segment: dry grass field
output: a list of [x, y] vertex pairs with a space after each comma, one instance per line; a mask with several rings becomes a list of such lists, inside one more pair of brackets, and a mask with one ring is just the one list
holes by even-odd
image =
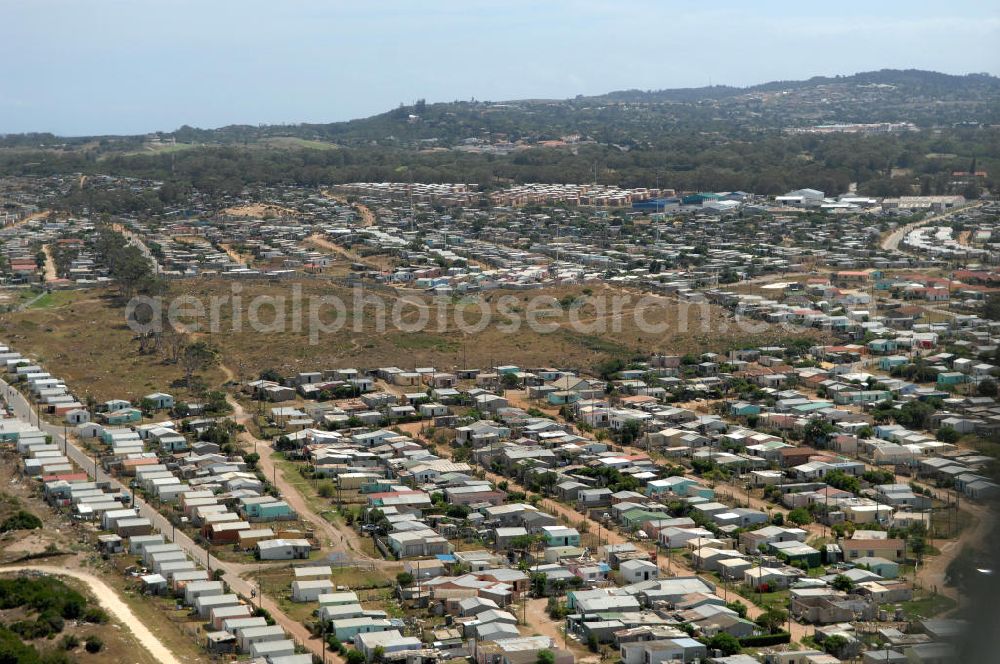
[[[206, 385], [215, 386], [232, 377], [248, 377], [270, 367], [282, 373], [342, 367], [433, 366], [444, 370], [512, 363], [524, 366], [559, 366], [590, 370], [609, 358], [638, 359], [652, 352], [675, 353], [722, 351], [735, 346], [775, 342], [790, 334], [758, 323], [754, 329], [741, 329], [722, 308], [706, 305], [685, 305], [661, 296], [640, 303], [641, 295], [612, 288], [568, 286], [522, 291], [490, 291], [462, 297], [433, 297], [421, 292], [368, 287], [362, 292], [322, 278], [294, 282], [241, 282], [242, 328], [234, 326], [231, 300], [220, 301], [217, 332], [208, 331], [206, 320], [195, 335], [217, 349], [223, 366], [202, 372]], [[49, 306], [5, 315], [0, 324], [0, 338], [43, 362], [82, 396], [89, 394], [99, 399], [139, 397], [154, 390], [168, 390], [183, 400], [194, 397], [177, 384], [184, 371], [158, 353], [141, 354], [134, 333], [125, 325], [123, 309], [100, 291], [82, 291]], [[345, 303], [347, 311], [337, 331], [318, 331], [310, 338], [310, 298], [335, 296]], [[230, 297], [234, 282], [218, 279], [176, 281], [164, 301], [181, 294], [195, 297], [211, 310], [211, 297]], [[270, 328], [256, 332], [246, 320], [255, 298], [259, 298], [258, 317]], [[319, 307], [318, 319], [331, 330], [336, 313], [330, 306]], [[294, 288], [301, 288], [301, 326], [293, 323]], [[285, 325], [271, 324], [279, 298], [284, 298]], [[665, 331], [644, 331], [636, 320], [637, 312], [647, 324], [665, 324]], [[355, 308], [354, 299], [377, 298], [381, 303]], [[526, 321], [532, 316], [543, 329], [532, 329]], [[494, 312], [489, 324], [483, 324], [483, 311]], [[609, 298], [626, 297], [616, 309]], [[378, 324], [377, 312], [385, 311], [384, 324]], [[515, 320], [520, 322], [516, 332], [509, 331]], [[466, 332], [457, 322], [464, 319]]]
[[[99, 400], [114, 398], [136, 399], [156, 390], [169, 390], [179, 398], [186, 400], [193, 396], [181, 387], [169, 387], [183, 377], [183, 370], [175, 364], [165, 362], [161, 356], [141, 354], [134, 334], [125, 324], [123, 309], [117, 306], [100, 291], [75, 291], [60, 294], [60, 298], [48, 306], [0, 316], [0, 338], [27, 356], [33, 357], [67, 382], [82, 401], [89, 395]], [[210, 385], [220, 385], [225, 379], [225, 373], [217, 367], [204, 373], [205, 382]]]
[[293, 216], [297, 214], [294, 210], [280, 206], [269, 204], [263, 204], [259, 203], [232, 207], [222, 210], [222, 215], [233, 217], [243, 217], [261, 219], [271, 219], [289, 216]]

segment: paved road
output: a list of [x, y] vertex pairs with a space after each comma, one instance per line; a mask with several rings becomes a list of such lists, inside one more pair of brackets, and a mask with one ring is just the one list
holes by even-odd
[[904, 253], [912, 253], [905, 250], [900, 250], [899, 246], [902, 240], [909, 231], [922, 226], [944, 220], [949, 218], [957, 213], [966, 211], [971, 208], [981, 206], [982, 202], [975, 202], [975, 203], [940, 214], [907, 224], [893, 231], [882, 240], [881, 246], [883, 250], [894, 251], [901, 251]]
[[[240, 575], [252, 572], [257, 566], [221, 561], [195, 542], [185, 533], [177, 530], [159, 511], [135, 496], [135, 505], [141, 516], [149, 519], [155, 528], [161, 532], [166, 539], [179, 545], [194, 560], [211, 570], [223, 570], [222, 578], [233, 592], [249, 599], [256, 587]], [[64, 449], [66, 456], [97, 481], [106, 483], [113, 489], [132, 494], [132, 490], [104, 471], [95, 460], [73, 442], [63, 436], [64, 429], [42, 421], [38, 423], [31, 406], [24, 396], [5, 381], [0, 380], [0, 390], [17, 417], [37, 424], [40, 429], [52, 437], [53, 442]], [[274, 601], [265, 596], [259, 596], [258, 603], [271, 614], [277, 624], [311, 652], [319, 656], [323, 655], [322, 640], [313, 637], [303, 624], [287, 616]], [[327, 654], [328, 661], [339, 661]]]
[[88, 573], [73, 569], [40, 565], [20, 565], [0, 567], [0, 573], [9, 573], [25, 571], [39, 572], [56, 576], [60, 575], [69, 576], [79, 580], [87, 585], [101, 606], [108, 610], [125, 628], [131, 631], [141, 645], [161, 664], [182, 664], [173, 654], [139, 619], [113, 589], [98, 578]]

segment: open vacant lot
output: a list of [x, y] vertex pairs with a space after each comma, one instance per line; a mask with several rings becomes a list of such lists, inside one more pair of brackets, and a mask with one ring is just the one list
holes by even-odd
[[[166, 362], [161, 354], [141, 354], [134, 332], [126, 326], [123, 308], [115, 306], [103, 291], [77, 291], [55, 295], [42, 307], [4, 315], [0, 323], [4, 338], [24, 353], [35, 357], [45, 365], [57, 368], [60, 377], [67, 381], [82, 398], [90, 396], [101, 401], [112, 398], [140, 398], [151, 391], [168, 389], [185, 399], [190, 396], [182, 386], [170, 387], [174, 382], [183, 379], [183, 369], [176, 364]], [[224, 374], [219, 368], [203, 372], [206, 384], [217, 385], [224, 381]]]
[[[360, 290], [320, 278], [295, 282], [248, 282], [237, 284], [242, 306], [241, 324], [235, 324], [232, 303], [235, 283], [211, 278], [174, 285], [163, 298], [164, 318], [172, 297], [190, 295], [203, 304], [207, 315], [198, 319], [201, 327], [189, 337], [204, 340], [219, 351], [221, 365], [201, 372], [205, 385], [216, 386], [233, 377], [247, 377], [269, 368], [285, 373], [319, 368], [397, 366], [488, 366], [515, 360], [526, 366], [556, 365], [591, 370], [612, 357], [627, 360], [649, 352], [680, 353], [725, 349], [761, 341], [775, 341], [782, 334], [758, 323], [755, 328], [740, 329], [726, 312], [715, 306], [683, 304], [669, 298], [646, 296], [612, 288], [560, 287], [522, 291], [493, 291], [450, 297], [370, 286]], [[135, 333], [125, 323], [124, 309], [103, 291], [80, 291], [54, 299], [44, 307], [8, 314], [0, 324], [0, 333], [18, 348], [55, 367], [78, 392], [100, 399], [137, 398], [156, 389], [168, 389], [183, 399], [191, 398], [182, 385], [184, 370], [157, 351], [142, 353]], [[316, 319], [324, 326], [321, 330], [310, 323], [310, 302], [321, 296], [338, 298], [345, 305], [343, 314], [329, 305], [317, 305]], [[216, 332], [208, 325], [213, 297], [219, 298]], [[294, 320], [296, 305], [301, 308], [301, 325]], [[256, 328], [248, 322], [252, 312], [260, 323]]]

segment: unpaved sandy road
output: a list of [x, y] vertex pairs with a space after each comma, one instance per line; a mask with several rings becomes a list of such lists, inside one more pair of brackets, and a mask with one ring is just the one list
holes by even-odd
[[113, 589], [93, 575], [73, 569], [36, 565], [0, 567], [0, 573], [10, 573], [24, 571], [33, 571], [58, 576], [69, 576], [79, 580], [86, 584], [101, 606], [110, 612], [126, 629], [130, 630], [142, 646], [146, 648], [155, 660], [163, 664], [182, 664], [138, 618]]
[[44, 282], [49, 283], [56, 281], [58, 278], [55, 261], [53, 255], [50, 244], [46, 244], [43, 248], [46, 258], [44, 269]]

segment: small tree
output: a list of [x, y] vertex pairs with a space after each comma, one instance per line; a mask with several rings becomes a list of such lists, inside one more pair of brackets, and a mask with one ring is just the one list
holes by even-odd
[[346, 656], [346, 660], [347, 664], [365, 664], [366, 659], [364, 654], [356, 650], [349, 650]]
[[756, 624], [765, 629], [770, 633], [775, 633], [781, 630], [787, 619], [788, 615], [786, 611], [775, 607], [772, 607], [760, 614], [755, 620]]
[[14, 514], [6, 518], [0, 525], [0, 532], [7, 532], [15, 530], [24, 530], [39, 529], [43, 527], [43, 523], [38, 517], [31, 513], [24, 510], [19, 510]]
[[104, 648], [104, 643], [102, 639], [95, 635], [87, 636], [85, 643], [85, 648], [88, 653], [94, 654], [99, 652]]
[[787, 520], [799, 526], [803, 526], [812, 522], [812, 517], [806, 509], [799, 507], [801, 508], [796, 508], [790, 511], [787, 516]]
[[735, 611], [740, 618], [746, 618], [748, 610], [746, 605], [742, 602], [738, 600], [725, 604], [728, 608]]
[[548, 649], [544, 649], [539, 651], [536, 662], [536, 664], [555, 664], [555, 658], [554, 653]]
[[714, 650], [720, 650], [724, 656], [731, 656], [739, 653], [742, 648], [737, 638], [725, 632], [720, 632], [714, 636], [709, 640], [708, 647]]
[[989, 379], [985, 379], [978, 384], [977, 391], [980, 396], [989, 397], [996, 397], [998, 393], [998, 389], [996, 381]]
[[827, 637], [823, 642], [823, 648], [825, 652], [831, 655], [838, 656], [848, 644], [847, 638], [839, 634], [835, 634]]
[[413, 574], [408, 572], [400, 572], [396, 577], [397, 584], [402, 587], [407, 587], [413, 584], [414, 580]]
[[212, 366], [217, 362], [218, 356], [215, 350], [210, 347], [207, 343], [201, 341], [186, 345], [181, 353], [179, 359], [180, 364], [184, 371], [185, 379], [185, 385], [190, 389], [192, 386], [192, 380], [195, 373], [202, 371]]
[[846, 592], [850, 591], [853, 587], [853, 581], [848, 577], [842, 574], [838, 574], [831, 583], [831, 585], [834, 589]]
[[960, 439], [961, 435], [955, 428], [946, 425], [937, 430], [936, 435], [937, 440], [945, 443], [954, 444]]
[[530, 581], [532, 592], [537, 598], [545, 595], [547, 584], [547, 575], [543, 572], [530, 573]]

